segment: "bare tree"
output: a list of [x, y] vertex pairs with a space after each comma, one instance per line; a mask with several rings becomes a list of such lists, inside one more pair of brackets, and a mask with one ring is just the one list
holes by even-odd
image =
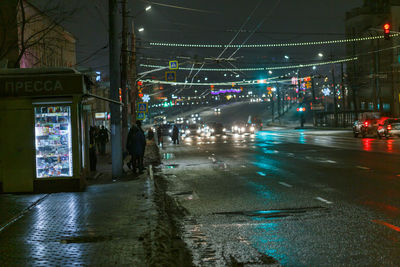
[[[6, 0], [0, 6], [0, 60], [8, 59], [12, 67], [20, 67], [21, 61], [24, 57], [29, 58], [31, 65], [35, 66], [39, 65], [60, 66], [62, 65], [63, 50], [69, 49], [71, 53], [75, 54], [75, 47], [68, 48], [65, 37], [68, 33], [62, 28], [61, 23], [73, 16], [77, 9], [75, 8], [66, 10], [62, 5], [62, 1], [47, 0], [43, 2], [41, 6], [46, 7], [41, 10], [32, 4], [27, 0]], [[47, 62], [50, 57], [53, 62]]]

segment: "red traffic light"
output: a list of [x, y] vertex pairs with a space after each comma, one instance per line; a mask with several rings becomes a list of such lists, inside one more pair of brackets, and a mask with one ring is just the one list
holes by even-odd
[[390, 31], [391, 25], [388, 23], [387, 23], [383, 25], [384, 34], [384, 38], [387, 40], [391, 39], [390, 38]]

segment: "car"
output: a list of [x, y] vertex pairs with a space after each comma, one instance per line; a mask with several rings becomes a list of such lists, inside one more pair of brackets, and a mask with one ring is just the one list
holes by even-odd
[[184, 130], [182, 127], [182, 135], [183, 133], [186, 137], [193, 136], [200, 136], [202, 132], [201, 129], [200, 125], [196, 124], [191, 124], [187, 126], [186, 126]]
[[255, 132], [256, 128], [253, 124], [249, 124], [244, 122], [234, 122], [232, 126], [232, 133], [240, 134], [247, 133], [253, 134]]
[[212, 133], [213, 135], [220, 134], [225, 134], [226, 130], [226, 128], [224, 128], [222, 123], [215, 122], [211, 122], [210, 124], [209, 122], [210, 129], [211, 127]]
[[182, 117], [178, 117], [177, 119], [176, 117], [175, 123], [179, 124], [183, 124], [184, 122], [184, 118]]
[[219, 108], [214, 108], [214, 112], [219, 113], [221, 112], [221, 109]]
[[377, 130], [378, 126], [383, 119], [380, 113], [378, 112], [366, 112], [359, 114], [359, 119], [353, 123], [353, 133], [354, 137], [358, 137], [360, 134], [363, 138], [369, 135], [373, 135], [374, 137], [377, 133]]
[[377, 131], [377, 135], [380, 140], [383, 137], [389, 138], [391, 136], [400, 136], [400, 119], [398, 118], [388, 118], [378, 125]]

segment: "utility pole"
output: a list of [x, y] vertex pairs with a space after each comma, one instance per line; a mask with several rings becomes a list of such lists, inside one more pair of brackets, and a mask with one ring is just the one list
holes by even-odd
[[[356, 84], [357, 79], [356, 74], [357, 76], [356, 69], [356, 62], [357, 61], [353, 60], [353, 76], [352, 93], [353, 103], [355, 114], [355, 119], [359, 118], [358, 117], [358, 113], [357, 98], [356, 93], [357, 95]], [[352, 53], [353, 51], [353, 57], [355, 57], [356, 53], [355, 41], [354, 43], [353, 41]], [[355, 37], [355, 30], [353, 29], [352, 35], [354, 39]]]
[[[118, 81], [119, 75], [119, 68], [117, 24], [116, 22], [117, 14], [117, 0], [109, 0], [109, 62], [110, 66], [109, 70], [110, 80], [110, 99], [114, 100], [119, 102], [119, 85]], [[112, 158], [112, 178], [121, 177], [122, 173], [122, 163], [121, 122], [120, 105], [114, 103], [110, 103], [111, 121], [111, 146], [112, 150], [111, 154]]]
[[126, 144], [127, 137], [128, 131], [128, 100], [127, 102], [128, 94], [127, 82], [128, 68], [128, 36], [127, 15], [128, 17], [127, 10], [127, 0], [122, 0], [121, 5], [122, 3], [122, 30], [121, 53], [121, 93], [123, 106], [122, 109], [122, 147], [125, 148]]
[[130, 69], [130, 73], [129, 78], [130, 76], [131, 91], [129, 97], [130, 95], [131, 111], [131, 124], [135, 124], [136, 122], [136, 109], [137, 89], [137, 84], [136, 80], [137, 76], [136, 63], [136, 41], [134, 27], [134, 23], [132, 20], [131, 39], [131, 48]]
[[[334, 127], [337, 127], [338, 125], [338, 118], [337, 101], [337, 93], [335, 79], [335, 66], [336, 65], [332, 64], [332, 84], [333, 88], [334, 106]], [[333, 62], [333, 56], [331, 53], [331, 59]]]

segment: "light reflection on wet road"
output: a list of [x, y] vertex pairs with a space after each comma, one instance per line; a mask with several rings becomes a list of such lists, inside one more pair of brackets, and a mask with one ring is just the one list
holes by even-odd
[[[202, 231], [206, 238], [205, 242], [215, 250], [214, 261], [206, 262], [201, 260], [204, 253], [188, 241], [199, 264], [210, 266], [232, 257], [238, 262], [263, 263], [261, 255], [271, 256], [284, 265], [396, 265], [400, 263], [400, 252], [397, 228], [400, 224], [399, 212], [400, 204], [400, 155], [400, 139], [385, 140], [354, 138], [349, 131], [290, 130], [281, 128], [272, 128], [252, 136], [219, 136], [213, 139], [214, 145], [206, 138], [195, 139], [178, 146], [167, 146], [164, 153], [174, 153], [174, 158], [166, 160], [164, 164], [179, 164], [177, 169], [164, 169], [164, 173], [177, 177], [170, 180], [170, 192], [193, 191], [198, 198], [194, 200], [180, 200], [181, 205], [189, 211], [190, 223], [185, 224], [186, 230], [193, 226]], [[257, 212], [267, 214], [281, 209], [290, 211], [273, 217], [247, 216], [239, 212]], [[241, 236], [250, 243], [234, 250], [236, 239], [231, 236]], [[214, 168], [211, 166], [223, 163], [225, 168]], [[185, 232], [186, 240], [191, 240], [190, 233]], [[229, 215], [212, 215], [221, 212]], [[253, 256], [250, 261], [244, 254]], [[206, 158], [210, 167], [203, 163]], [[204, 164], [194, 166], [197, 161]]]

